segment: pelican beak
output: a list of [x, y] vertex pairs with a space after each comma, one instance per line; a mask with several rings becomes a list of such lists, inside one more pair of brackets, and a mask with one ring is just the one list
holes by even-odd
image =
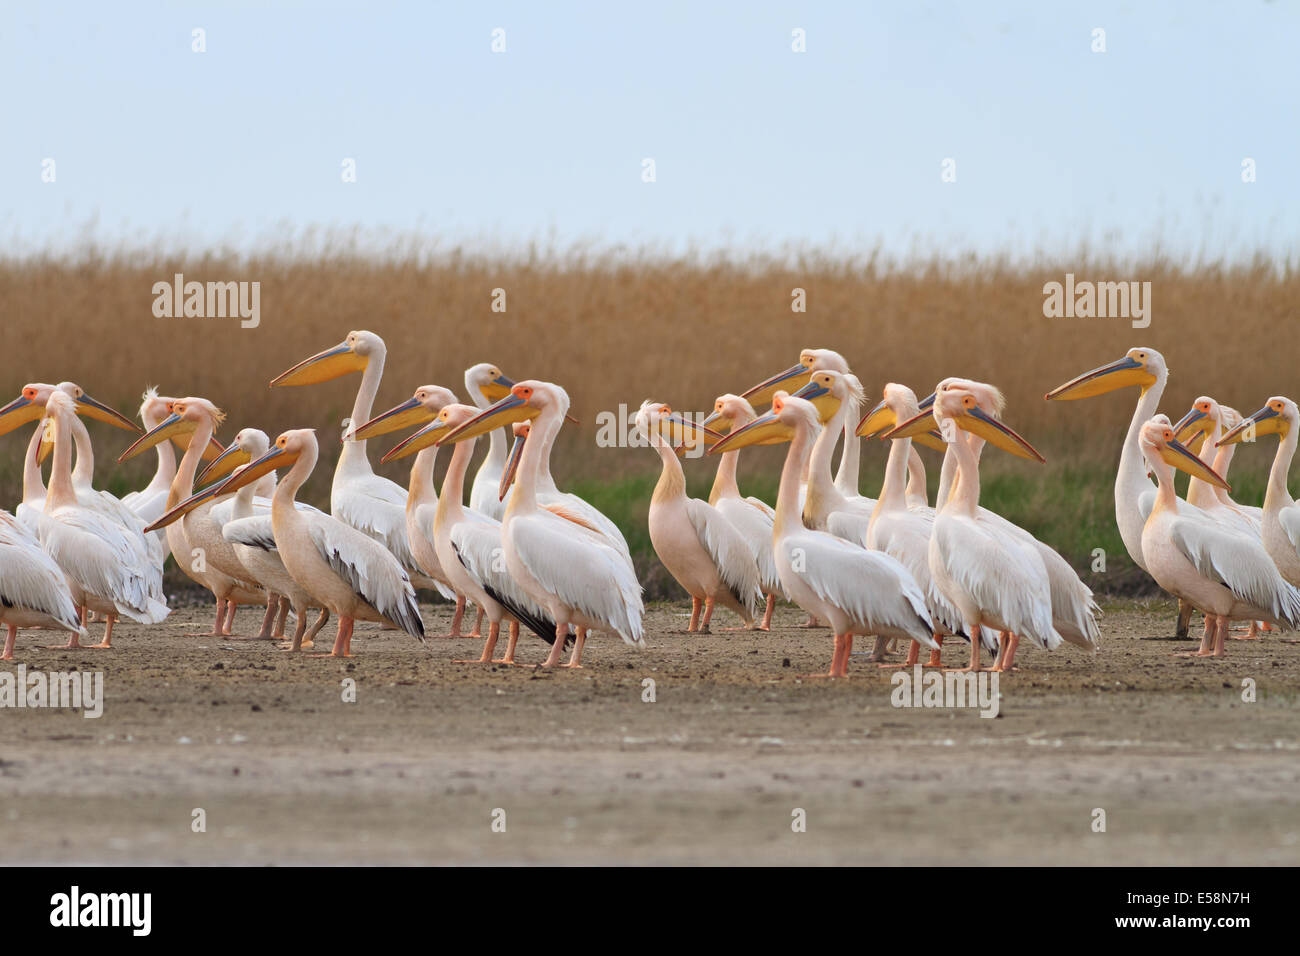
[[6, 434], [26, 423], [39, 420], [43, 417], [43, 408], [21, 395], [0, 409], [0, 435]]
[[368, 360], [356, 353], [348, 343], [344, 342], [316, 354], [294, 366], [271, 381], [269, 386], [296, 386], [316, 384], [328, 381], [350, 373], [365, 370]]
[[1036, 449], [1014, 431], [976, 406], [967, 409], [953, 420], [959, 427], [1018, 457], [1043, 463], [1045, 459]]
[[251, 455], [239, 447], [238, 442], [232, 442], [199, 474], [196, 480], [200, 485], [223, 478], [228, 475], [238, 466], [251, 461]]
[[862, 418], [856, 430], [856, 434], [861, 437], [870, 438], [879, 433], [896, 425], [897, 417], [891, 408], [882, 400]]
[[267, 453], [242, 469], [221, 484], [213, 486], [216, 494], [223, 495], [236, 491], [245, 486], [280, 468], [292, 466], [300, 457], [299, 452], [291, 452], [273, 445]]
[[924, 408], [921, 412], [906, 421], [896, 425], [891, 429], [883, 434], [881, 438], [888, 439], [911, 438], [918, 439], [922, 436], [931, 435], [937, 423], [930, 408]]
[[793, 396], [808, 400], [818, 411], [821, 423], [826, 424], [838, 409], [840, 402], [827, 388], [813, 381], [810, 381], [794, 392]]
[[1228, 432], [1217, 442], [1218, 446], [1237, 443], [1245, 440], [1247, 432], [1252, 430], [1255, 436], [1271, 434], [1284, 434], [1287, 428], [1285, 419], [1276, 411], [1269, 406], [1265, 406], [1248, 418], [1244, 419]]
[[756, 418], [741, 428], [733, 430], [710, 448], [707, 454], [718, 454], [757, 444], [777, 444], [790, 441], [794, 435], [794, 429], [781, 421], [775, 413], [769, 412]]
[[932, 430], [918, 435], [913, 438], [914, 443], [942, 452], [946, 452], [947, 448], [947, 444], [943, 439], [941, 434], [936, 430]]
[[43, 465], [53, 451], [54, 445], [53, 427], [46, 426], [43, 431], [42, 438], [38, 445], [36, 456], [36, 461], [38, 465]]
[[525, 434], [516, 434], [510, 453], [499, 484], [499, 501], [503, 501], [507, 492], [513, 483], [527, 438]]
[[118, 457], [117, 462], [121, 463], [156, 445], [160, 442], [181, 434], [191, 436], [196, 428], [196, 423], [185, 419], [173, 412], [165, 419], [152, 429], [139, 438]]
[[1142, 364], [1129, 356], [1090, 371], [1052, 390], [1045, 395], [1046, 400], [1074, 400], [1097, 396], [1126, 386], [1137, 385], [1144, 389], [1154, 384], [1156, 379]]
[[720, 412], [715, 410], [706, 417], [701, 424], [704, 427], [714, 427], [716, 423], [718, 425], [724, 424], [729, 428], [733, 426], [732, 420]]
[[122, 429], [140, 434], [144, 432], [134, 421], [118, 412], [106, 404], [102, 403], [83, 392], [76, 402], [76, 411], [84, 417], [106, 423]]
[[509, 395], [515, 383], [503, 374], [482, 386], [480, 390], [486, 399], [491, 402], [496, 402]]
[[222, 484], [213, 484], [182, 502], [170, 510], [144, 529], [146, 533], [161, 529], [165, 527], [206, 502], [213, 501], [225, 494], [219, 494]]
[[1159, 451], [1163, 460], [1174, 467], [1194, 477], [1226, 490], [1231, 490], [1230, 485], [1212, 468], [1175, 438], [1165, 443]]
[[675, 447], [679, 455], [685, 455], [688, 451], [697, 448], [707, 441], [719, 441], [724, 437], [718, 432], [678, 415], [673, 414], [660, 419], [659, 426], [660, 433], [671, 446]]
[[421, 404], [417, 398], [412, 397], [358, 427], [352, 429], [351, 440], [358, 441], [365, 440], [417, 425], [422, 426], [436, 418], [437, 412], [432, 412]]
[[398, 444], [382, 457], [381, 464], [404, 458], [434, 444], [441, 444], [448, 432], [449, 427], [445, 421], [438, 419], [421, 429]]
[[499, 427], [504, 427], [513, 423], [532, 420], [540, 415], [540, 410], [531, 406], [523, 399], [513, 394], [509, 394], [475, 417], [457, 427], [445, 432], [438, 440], [439, 444], [451, 444], [477, 437]]
[[810, 369], [801, 364], [797, 364], [773, 376], [742, 393], [742, 397], [749, 401], [751, 405], [757, 408], [770, 404], [778, 390], [792, 391], [806, 383], [811, 375]]
[[1193, 407], [1173, 428], [1176, 438], [1185, 445], [1196, 435], [1202, 436], [1213, 427], [1213, 422], [1205, 412]]

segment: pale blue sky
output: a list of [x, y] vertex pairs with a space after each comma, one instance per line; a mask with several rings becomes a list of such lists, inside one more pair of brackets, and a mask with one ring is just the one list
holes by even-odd
[[[666, 250], [775, 248], [792, 241], [858, 254], [878, 242], [891, 254], [1075, 248], [1147, 253], [1158, 239], [1174, 254], [1232, 255], [1257, 247], [1283, 257], [1297, 252], [1300, 144], [1296, 58], [1300, 43], [1300, 5], [1262, 2], [984, 3], [296, 3], [248, 2], [60, 3], [8, 0], [0, 36], [0, 252], [11, 255], [73, 243], [90, 227], [99, 243], [160, 241], [165, 248], [256, 247], [311, 227], [415, 232], [441, 243], [649, 243]], [[1256, 159], [1258, 182], [1241, 183], [1242, 157]], [[344, 157], [356, 158], [358, 182], [340, 182]], [[207, 53], [191, 53], [192, 28], [206, 29]], [[957, 183], [939, 181], [943, 158], [956, 159]], [[507, 53], [491, 53], [491, 30], [505, 28]], [[791, 52], [791, 30], [807, 30], [807, 53]], [[1093, 27], [1105, 28], [1107, 53], [1091, 53]], [[55, 159], [57, 182], [41, 183], [41, 161]], [[657, 183], [640, 181], [645, 156], [656, 161]]]

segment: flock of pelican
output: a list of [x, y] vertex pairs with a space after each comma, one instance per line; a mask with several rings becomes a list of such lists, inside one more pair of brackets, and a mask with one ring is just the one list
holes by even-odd
[[[83, 646], [91, 613], [103, 618], [106, 649], [118, 618], [154, 624], [168, 616], [162, 570], [168, 555], [216, 600], [211, 635], [230, 638], [237, 605], [266, 606], [257, 640], [285, 640], [285, 651], [308, 650], [332, 614], [338, 622], [330, 657], [349, 657], [355, 621], [377, 622], [426, 640], [415, 591], [429, 589], [457, 604], [448, 637], [483, 637], [478, 663], [514, 664], [521, 628], [550, 644], [543, 665], [580, 666], [588, 632], [604, 632], [644, 648], [642, 591], [626, 541], [607, 515], [555, 485], [549, 459], [570, 407], [563, 387], [539, 380], [515, 382], [489, 363], [465, 371], [466, 405], [448, 388], [425, 384], [397, 406], [373, 415], [387, 352], [380, 336], [359, 330], [272, 379], [272, 387], [317, 385], [354, 372], [362, 375], [333, 476], [329, 514], [295, 500], [321, 454], [314, 429], [290, 429], [274, 439], [248, 426], [224, 447], [215, 437], [225, 414], [206, 398], [144, 395], [138, 426], [73, 383], [30, 384], [0, 412], [0, 436], [35, 421], [24, 462], [22, 500], [13, 513], [0, 511], [0, 621], [7, 629], [2, 659], [11, 659], [20, 627], [67, 630], [67, 647]], [[693, 600], [688, 632], [707, 632], [718, 605], [737, 615], [745, 628], [768, 630], [778, 598], [794, 602], [835, 637], [828, 677], [846, 677], [854, 636], [875, 638], [869, 658], [886, 666], [939, 665], [945, 637], [970, 644], [969, 670], [981, 670], [985, 650], [995, 671], [1012, 671], [1021, 639], [1049, 652], [1066, 642], [1092, 652], [1101, 642], [1093, 594], [1059, 553], [980, 503], [980, 461], [985, 445], [1040, 463], [1043, 456], [1002, 421], [1005, 400], [997, 387], [948, 377], [925, 399], [893, 382], [863, 415], [864, 390], [839, 352], [808, 348], [798, 363], [739, 394], [722, 394], [702, 422], [655, 401], [642, 404], [635, 423], [662, 463], [649, 508], [650, 539], [662, 564]], [[1299, 433], [1295, 403], [1277, 396], [1248, 419], [1205, 396], [1176, 424], [1156, 412], [1168, 375], [1159, 352], [1134, 348], [1126, 357], [1056, 388], [1047, 399], [1082, 399], [1134, 384], [1142, 389], [1116, 477], [1116, 516], [1128, 553], [1165, 589], [1206, 616], [1199, 656], [1222, 656], [1231, 621], [1290, 629], [1300, 625], [1300, 512], [1285, 483]], [[158, 463], [148, 487], [119, 499], [94, 487], [94, 453], [83, 417], [139, 433], [119, 462], [153, 449]], [[1281, 436], [1262, 510], [1236, 504], [1224, 478], [1237, 442], [1268, 433]], [[775, 505], [742, 495], [736, 478], [739, 452], [756, 444], [789, 444]], [[709, 500], [689, 498], [680, 453], [702, 441], [719, 458]], [[874, 436], [890, 442], [884, 481], [875, 500], [859, 493], [860, 441]], [[367, 440], [414, 427], [382, 460], [412, 459], [407, 489], [373, 472]], [[938, 495], [930, 506], [918, 445], [944, 453]], [[435, 488], [435, 459], [441, 446], [452, 445], [441, 488]], [[909, 644], [904, 664], [882, 663], [893, 641]], [[1185, 500], [1174, 495], [1174, 469], [1192, 476]], [[487, 435], [488, 453], [470, 477], [477, 438]], [[473, 606], [479, 623], [463, 635], [464, 613]], [[1212, 465], [1196, 455], [1196, 447], [1216, 451]]]

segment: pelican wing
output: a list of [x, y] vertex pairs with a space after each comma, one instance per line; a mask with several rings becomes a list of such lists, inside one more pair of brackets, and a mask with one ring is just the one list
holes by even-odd
[[257, 515], [229, 520], [222, 525], [222, 537], [232, 544], [240, 544], [274, 553], [278, 551], [272, 531], [272, 519], [269, 515]]
[[1190, 561], [1201, 575], [1226, 587], [1241, 601], [1264, 613], [1271, 620], [1290, 629], [1300, 628], [1300, 591], [1285, 581], [1261, 544], [1254, 539], [1227, 531], [1210, 521], [1179, 516], [1170, 523], [1170, 542]]
[[698, 538], [718, 570], [723, 580], [741, 605], [752, 610], [762, 598], [760, 577], [755, 557], [742, 534], [719, 510], [700, 499], [687, 498], [686, 511]]
[[5, 607], [14, 607], [45, 614], [66, 630], [81, 633], [79, 616], [62, 570], [31, 534], [7, 512], [0, 510], [0, 599]]
[[857, 546], [864, 548], [870, 523], [870, 508], [865, 514], [856, 507], [856, 498], [853, 502], [855, 507], [834, 511], [827, 517], [826, 530], [833, 535]]
[[53, 515], [42, 514], [39, 525], [39, 535], [42, 546], [62, 570], [84, 590], [103, 599], [112, 601], [123, 615], [140, 623], [153, 624], [164, 620], [169, 612], [163, 595], [161, 567], [151, 562], [149, 548], [142, 534], [131, 532], [104, 514], [78, 507], [58, 509]]
[[594, 538], [564, 519], [545, 511], [538, 511], [513, 518], [510, 522], [508, 547], [545, 591], [591, 620], [606, 622], [608, 629], [615, 631], [629, 644], [644, 647], [642, 590], [632, 567], [615, 547]]
[[354, 592], [382, 616], [423, 642], [424, 628], [410, 577], [394, 556], [377, 541], [332, 517], [308, 512], [304, 514], [311, 538], [321, 556], [341, 579], [348, 583]]
[[411, 552], [411, 545], [406, 536], [406, 492], [398, 485], [378, 475], [368, 475], [363, 478], [350, 480], [341, 493], [332, 497], [331, 506], [335, 518], [377, 541], [390, 551], [410, 576], [414, 576], [422, 586], [432, 587], [431, 579], [427, 578]]
[[1283, 529], [1293, 546], [1300, 552], [1300, 506], [1292, 505], [1281, 510], [1279, 514], [1279, 520]]
[[932, 638], [930, 613], [921, 589], [901, 563], [883, 552], [867, 550], [828, 533], [806, 531], [783, 539], [779, 545], [788, 551], [791, 565], [803, 568], [797, 572], [806, 584], [823, 600], [841, 609], [869, 632], [886, 631], [905, 634], [932, 649], [938, 646]]
[[715, 507], [741, 534], [757, 565], [762, 591], [771, 594], [784, 594], [775, 562], [772, 548], [773, 526], [773, 515], [753, 505], [756, 499], [740, 499], [732, 497], [725, 497], [720, 499]]
[[470, 512], [474, 517], [469, 520], [459, 522], [451, 529], [450, 540], [456, 555], [471, 577], [494, 599], [518, 620], [549, 643], [553, 643], [556, 635], [556, 625], [549, 612], [523, 591], [505, 569], [502, 551], [500, 524], [477, 512]]
[[775, 512], [773, 508], [761, 500], [753, 496], [749, 496], [743, 499], [743, 501], [757, 509], [767, 517], [770, 523], [773, 523], [775, 519]]

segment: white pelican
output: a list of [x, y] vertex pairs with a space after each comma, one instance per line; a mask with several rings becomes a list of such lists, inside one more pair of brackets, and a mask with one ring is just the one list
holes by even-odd
[[860, 384], [851, 376], [831, 370], [820, 370], [812, 373], [808, 382], [795, 394], [812, 402], [823, 415], [830, 408], [830, 414], [817, 438], [809, 460], [807, 493], [803, 508], [803, 518], [806, 525], [815, 530], [825, 530], [855, 544], [865, 547], [866, 533], [876, 501], [860, 495], [853, 497], [846, 496], [835, 483], [831, 475], [830, 466], [834, 448], [840, 434], [847, 428], [852, 434], [855, 447], [859, 441], [856, 430], [863, 394]]
[[424, 642], [424, 630], [412, 583], [402, 564], [376, 540], [328, 514], [296, 508], [295, 495], [312, 472], [318, 458], [318, 443], [312, 429], [298, 429], [282, 433], [268, 452], [222, 484], [221, 493], [237, 490], [284, 466], [290, 468], [275, 489], [272, 506], [272, 528], [276, 547], [289, 575], [321, 605], [338, 617], [338, 633], [330, 657], [349, 657], [355, 619], [389, 623]]
[[[67, 576], [74, 601], [85, 611], [105, 614], [106, 627], [103, 642], [92, 647], [111, 648], [112, 627], [119, 615], [146, 625], [161, 622], [169, 613], [163, 593], [161, 568], [154, 563], [143, 532], [122, 525], [80, 503], [72, 482], [72, 439], [77, 402], [63, 391], [54, 390], [46, 401], [46, 411], [52, 423], [54, 447], [50, 481], [39, 526], [40, 544]], [[80, 646], [75, 631], [66, 647]]]
[[[774, 558], [772, 533], [775, 510], [754, 496], [741, 497], [736, 478], [739, 450], [721, 454], [708, 502], [723, 514], [742, 535], [754, 556], [766, 602], [764, 614], [758, 629], [769, 631], [777, 597], [784, 596]], [[716, 398], [713, 412], [701, 423], [705, 427], [724, 422], [730, 430], [742, 427], [757, 418], [754, 408], [740, 396], [728, 393]]]
[[[956, 460], [957, 476], [949, 497], [939, 505], [929, 546], [929, 565], [935, 586], [959, 609], [966, 634], [974, 635], [983, 627], [1029, 639], [1042, 648], [1055, 649], [1063, 639], [1053, 625], [1051, 583], [1039, 550], [979, 507], [979, 461], [975, 438], [984, 439], [1020, 457], [1042, 459], [1030, 445], [986, 411], [972, 392], [951, 387], [937, 391], [932, 412]], [[971, 640], [970, 672], [980, 670], [981, 641]], [[906, 423], [887, 435], [907, 434]]]
[[1201, 515], [1183, 515], [1177, 510], [1174, 483], [1175, 468], [1217, 485], [1226, 484], [1219, 475], [1177, 441], [1172, 426], [1154, 420], [1141, 427], [1139, 438], [1145, 458], [1158, 479], [1158, 495], [1143, 530], [1142, 547], [1149, 571], [1161, 587], [1202, 611], [1212, 623], [1194, 656], [1222, 657], [1231, 620], [1265, 620], [1291, 631], [1300, 626], [1300, 591], [1283, 579], [1261, 541], [1229, 531]]
[[811, 452], [820, 421], [819, 410], [809, 401], [777, 391], [771, 411], [727, 435], [710, 449], [710, 454], [786, 438], [794, 430], [781, 477], [774, 520], [774, 554], [784, 591], [807, 612], [830, 623], [835, 636], [835, 650], [827, 677], [845, 677], [854, 634], [914, 639], [933, 648], [930, 618], [923, 593], [906, 569], [890, 555], [866, 550], [829, 533], [806, 528], [800, 518], [798, 503], [799, 480]]
[[686, 495], [685, 475], [675, 449], [679, 444], [692, 445], [706, 437], [721, 438], [718, 434], [673, 414], [669, 406], [645, 401], [636, 415], [636, 426], [662, 460], [662, 470], [651, 499], [648, 515], [650, 539], [660, 562], [692, 598], [692, 613], [687, 633], [708, 633], [715, 604], [720, 603], [741, 617], [747, 627], [753, 627], [753, 610], [761, 596], [760, 577], [755, 557], [741, 532], [713, 505]]
[[[549, 643], [556, 639], [555, 622], [510, 576], [500, 560], [503, 551], [501, 522], [464, 505], [464, 481], [476, 442], [472, 439], [456, 445], [439, 494], [432, 526], [432, 540], [439, 561], [457, 592], [466, 594], [482, 607], [489, 621], [489, 631], [480, 659], [461, 663], [513, 663], [521, 622]], [[422, 455], [432, 453], [434, 443], [479, 414], [479, 408], [452, 402], [441, 409], [435, 421], [395, 447], [385, 457], [385, 461], [397, 459], [417, 451]], [[509, 638], [506, 652], [500, 660], [492, 658], [504, 618], [508, 620]]]
[[[1126, 549], [1134, 563], [1149, 573], [1141, 548], [1144, 524], [1154, 504], [1156, 491], [1148, 478], [1140, 447], [1140, 433], [1143, 426], [1155, 415], [1168, 380], [1168, 369], [1164, 357], [1153, 348], [1135, 347], [1127, 352], [1125, 357], [1082, 374], [1047, 393], [1046, 400], [1076, 400], [1102, 395], [1120, 388], [1135, 386], [1139, 387], [1139, 396], [1122, 448], [1114, 491], [1117, 526]], [[1192, 605], [1180, 601], [1176, 636], [1186, 636]], [[1175, 503], [1180, 513], [1195, 514], [1199, 510], [1180, 500]]]
[[[506, 462], [506, 439], [503, 429], [490, 433], [487, 453], [474, 476], [470, 494], [470, 508], [499, 521], [503, 518], [506, 499], [500, 493]], [[479, 409], [485, 409], [508, 394], [515, 383], [502, 373], [498, 367], [489, 363], [479, 363], [467, 369], [464, 374], [464, 383], [470, 399]]]
[[556, 638], [544, 667], [557, 665], [570, 624], [579, 628], [570, 665], [578, 665], [584, 641], [584, 629], [615, 632], [628, 644], [644, 648], [642, 591], [630, 562], [594, 525], [590, 530], [545, 508], [539, 501], [538, 485], [554, 436], [564, 421], [570, 403], [567, 393], [555, 384], [527, 380], [513, 387], [511, 394], [450, 433], [442, 443], [455, 443], [516, 421], [534, 419], [535, 434], [525, 444], [518, 465], [518, 479], [502, 523], [502, 543], [507, 573], [538, 603], [547, 609], [556, 626]]
[[0, 622], [7, 630], [0, 660], [12, 660], [18, 628], [41, 627], [67, 630], [81, 639], [87, 636], [71, 593], [68, 580], [62, 570], [43, 549], [37, 539], [7, 511], [0, 510]]
[[1281, 574], [1290, 584], [1300, 587], [1300, 509], [1289, 493], [1287, 478], [1300, 434], [1300, 414], [1294, 401], [1282, 396], [1273, 396], [1261, 409], [1239, 423], [1218, 441], [1220, 448], [1231, 448], [1251, 435], [1256, 436], [1274, 434], [1279, 435], [1279, 444], [1271, 467], [1263, 506], [1262, 543]]
[[421, 571], [410, 548], [406, 525], [406, 491], [390, 480], [375, 474], [368, 459], [365, 439], [349, 439], [353, 426], [370, 421], [386, 358], [386, 347], [381, 337], [369, 331], [351, 331], [340, 344], [320, 352], [297, 364], [271, 381], [271, 386], [299, 386], [321, 383], [358, 371], [363, 372], [343, 441], [343, 447], [335, 470], [331, 491], [331, 512], [337, 519], [379, 541], [398, 559], [416, 587], [437, 590], [437, 584]]
[[[929, 550], [935, 516], [935, 509], [909, 499], [908, 489], [917, 479], [913, 467], [922, 468], [919, 479], [920, 488], [925, 489], [923, 468], [909, 436], [892, 439], [881, 491], [872, 514], [866, 536], [866, 545], [870, 550], [883, 552], [895, 558], [907, 568], [924, 594], [933, 624], [933, 639], [936, 646], [925, 666], [941, 666], [940, 649], [945, 635], [965, 636], [961, 613], [934, 584], [929, 565]], [[882, 401], [863, 417], [856, 430], [860, 436], [890, 430], [922, 413], [915, 394], [908, 386], [891, 383], [884, 386]], [[920, 644], [913, 640], [903, 666], [910, 668], [917, 663]], [[998, 636], [986, 628], [981, 633], [987, 647], [996, 652]], [[929, 444], [936, 441], [932, 433], [927, 432], [918, 437]]]
[[[220, 523], [211, 513], [211, 495], [202, 505], [184, 513], [181, 520], [166, 522], [166, 536], [177, 565], [187, 576], [212, 592], [217, 603], [213, 628], [206, 636], [226, 636], [230, 634], [236, 604], [264, 604], [268, 599], [266, 593], [252, 581], [239, 563], [230, 544], [222, 536]], [[172, 412], [119, 456], [118, 461], [122, 462], [164, 441], [186, 434], [190, 440], [171, 485], [167, 502], [169, 512], [193, 495], [196, 471], [216, 428], [224, 419], [224, 413], [210, 402], [200, 397], [186, 397], [172, 402]], [[149, 527], [164, 527], [165, 515]], [[222, 568], [242, 572], [238, 576]]]
[[[1189, 479], [1185, 500], [1199, 509], [1226, 529], [1258, 537], [1260, 533], [1260, 519], [1218, 495], [1221, 491], [1226, 498], [1226, 491], [1221, 487], [1198, 477]], [[1193, 436], [1203, 436], [1207, 453], [1215, 450], [1215, 445], [1230, 428], [1225, 423], [1225, 417], [1231, 417], [1234, 425], [1240, 420], [1240, 415], [1229, 409], [1225, 409], [1210, 396], [1201, 396], [1193, 404], [1186, 415], [1172, 427], [1179, 442], [1191, 450]], [[1207, 454], [1206, 463], [1225, 481], [1235, 446], [1219, 447], [1211, 462]]]
[[[433, 543], [433, 524], [438, 502], [434, 481], [437, 446], [420, 449], [411, 468], [405, 509], [408, 541], [415, 559], [421, 570], [434, 581], [441, 596], [456, 603], [450, 633], [438, 637], [451, 639], [480, 636], [478, 627], [470, 635], [462, 635], [460, 630], [466, 603], [466, 594], [457, 591], [442, 566]], [[456, 396], [448, 389], [435, 385], [425, 385], [415, 390], [412, 397], [363, 424], [353, 428], [352, 437], [366, 440], [414, 425], [423, 425], [433, 421], [444, 407], [457, 402]]]

